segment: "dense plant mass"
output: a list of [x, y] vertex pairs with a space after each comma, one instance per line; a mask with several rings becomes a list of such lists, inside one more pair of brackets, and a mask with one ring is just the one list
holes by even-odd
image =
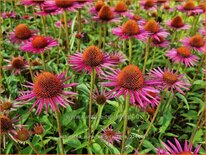
[[2, 0], [0, 16], [0, 108], [0, 154], [146, 154], [156, 154], [160, 155], [175, 154], [186, 155], [206, 153], [206, 116], [205, 95], [206, 87], [205, 83], [206, 73], [206, 2], [202, 0], [10, 0]]

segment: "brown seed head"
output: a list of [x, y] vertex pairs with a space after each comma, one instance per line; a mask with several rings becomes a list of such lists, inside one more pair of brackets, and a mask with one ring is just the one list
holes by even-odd
[[189, 44], [194, 47], [200, 47], [204, 46], [204, 41], [201, 35], [196, 35], [192, 37], [191, 37], [189, 41]]
[[74, 0], [55, 0], [55, 4], [59, 7], [62, 8], [66, 8], [72, 6]]
[[119, 1], [115, 6], [114, 10], [117, 12], [126, 12], [127, 10], [127, 6], [123, 1]]
[[19, 57], [14, 57], [11, 62], [11, 66], [16, 69], [22, 69], [24, 66], [25, 65], [24, 62], [23, 58]]
[[144, 27], [145, 30], [150, 32], [153, 33], [157, 33], [159, 30], [159, 26], [157, 22], [154, 20], [152, 19], [148, 21], [147, 22]]
[[47, 41], [45, 37], [41, 36], [35, 36], [32, 41], [32, 46], [35, 48], [39, 49], [43, 48], [47, 46]]
[[130, 36], [135, 35], [140, 33], [139, 27], [136, 22], [137, 21], [132, 20], [128, 20], [127, 22], [123, 24], [122, 29], [123, 33]]
[[19, 39], [26, 40], [24, 39], [29, 39], [31, 36], [31, 32], [27, 25], [25, 24], [18, 24], [20, 25], [16, 26], [15, 31], [15, 36]]
[[163, 80], [166, 84], [171, 85], [172, 85], [178, 80], [178, 76], [176, 74], [169, 72], [164, 72], [163, 76]]
[[108, 5], [104, 5], [100, 10], [98, 13], [98, 15], [100, 19], [108, 21], [109, 20], [113, 19], [114, 17], [113, 13], [111, 9]]
[[177, 53], [181, 56], [185, 58], [189, 57], [191, 54], [190, 49], [188, 47], [184, 46], [177, 48]]

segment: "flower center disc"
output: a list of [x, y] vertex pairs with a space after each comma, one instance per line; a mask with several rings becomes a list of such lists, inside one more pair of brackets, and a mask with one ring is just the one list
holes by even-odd
[[28, 140], [29, 136], [30, 135], [28, 130], [23, 128], [24, 129], [22, 129], [17, 132], [17, 136], [18, 140], [23, 141], [24, 141]]
[[177, 49], [177, 53], [181, 56], [186, 58], [190, 56], [191, 54], [190, 49], [189, 48], [184, 46], [185, 47], [180, 47]]
[[115, 132], [113, 131], [106, 131], [106, 133], [107, 137], [111, 137], [115, 135]]
[[190, 2], [185, 3], [183, 7], [185, 10], [194, 10], [195, 9], [195, 5], [192, 1], [188, 1]]
[[205, 44], [204, 43], [203, 39], [201, 35], [197, 35], [193, 36], [191, 39], [190, 37], [189, 44], [192, 46], [197, 47], [201, 47]]
[[54, 97], [58, 95], [62, 92], [63, 87], [61, 81], [53, 74], [48, 72], [44, 72], [40, 74], [37, 77], [35, 82], [34, 83], [33, 90], [35, 95], [39, 98], [50, 98]]
[[164, 72], [163, 77], [163, 81], [170, 85], [173, 85], [178, 79], [177, 75], [174, 74], [169, 72]]
[[127, 6], [124, 2], [120, 1], [116, 4], [116, 5], [114, 9], [115, 9], [116, 12], [126, 12], [127, 10]]
[[9, 132], [8, 131], [13, 129], [12, 123], [10, 119], [8, 117], [1, 115], [0, 116], [0, 131], [1, 135], [3, 133]]
[[167, 0], [157, 0], [157, 3], [161, 3], [159, 4], [167, 2]]
[[106, 97], [103, 95], [98, 95], [96, 98], [96, 100], [97, 104], [102, 105], [106, 102]]
[[147, 22], [144, 27], [145, 30], [153, 33], [157, 33], [159, 31], [159, 27], [158, 23], [154, 20], [153, 19], [148, 21]]
[[45, 0], [31, 0], [36, 3], [41, 3], [45, 2]]
[[171, 22], [171, 25], [174, 27], [179, 28], [185, 25], [184, 24], [184, 23], [181, 17], [179, 16], [177, 16], [173, 18]]
[[147, 7], [153, 7], [155, 4], [154, 0], [147, 0], [144, 5]]
[[140, 32], [139, 28], [136, 22], [137, 21], [132, 20], [128, 20], [124, 25], [123, 23], [122, 29], [123, 33], [129, 35], [129, 36], [137, 34], [141, 33]]
[[15, 31], [15, 36], [20, 39], [25, 40], [23, 39], [27, 39], [31, 37], [31, 32], [27, 25], [25, 24], [18, 24], [20, 25], [16, 26]]
[[114, 17], [113, 13], [111, 9], [108, 5], [104, 5], [104, 7], [103, 5], [98, 14], [98, 15], [100, 19], [105, 20], [110, 20], [114, 18]]
[[167, 4], [165, 4], [164, 7], [164, 9], [168, 10], [169, 8], [170, 10], [170, 6]]
[[35, 48], [39, 49], [43, 48], [47, 46], [47, 41], [45, 37], [41, 36], [35, 36], [33, 40], [32, 41], [32, 46]]
[[41, 135], [44, 131], [43, 127], [41, 126], [43, 125], [37, 125], [39, 126], [35, 126], [34, 129], [35, 134]]
[[83, 53], [82, 60], [85, 64], [90, 66], [93, 67], [97, 66], [101, 64], [103, 60], [103, 54], [98, 47], [94, 46], [89, 46], [89, 47], [85, 49]]
[[95, 6], [95, 10], [97, 11], [101, 11], [99, 10], [106, 4], [102, 1], [98, 1]]
[[190, 152], [184, 151], [180, 153], [177, 154], [180, 155], [192, 155], [192, 153]]
[[55, 0], [55, 4], [59, 7], [62, 8], [66, 8], [72, 6], [72, 4], [74, 0]]
[[24, 64], [24, 62], [22, 58], [16, 57], [15, 59], [14, 57], [11, 63], [12, 67], [16, 69], [20, 69], [23, 68]]
[[141, 16], [137, 15], [133, 15], [132, 19], [136, 21], [137, 21], [141, 20]]
[[3, 110], [7, 110], [11, 108], [12, 107], [12, 103], [10, 102], [3, 102], [1, 105], [1, 108], [2, 106]]
[[140, 69], [137, 66], [133, 65], [129, 65], [125, 67], [120, 71], [120, 72], [117, 77], [117, 81], [118, 85], [124, 88], [131, 90], [136, 90], [142, 87], [144, 82], [144, 78], [142, 73]]
[[151, 39], [151, 41], [155, 44], [160, 44], [164, 42], [164, 37], [160, 36], [159, 35], [159, 40], [158, 40], [154, 38]]

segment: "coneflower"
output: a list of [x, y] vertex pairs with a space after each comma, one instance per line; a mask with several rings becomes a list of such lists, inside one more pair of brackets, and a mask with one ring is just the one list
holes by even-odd
[[172, 49], [167, 51], [165, 55], [170, 58], [173, 62], [177, 63], [181, 63], [187, 66], [188, 67], [190, 67], [196, 65], [197, 61], [198, 63], [199, 58], [195, 55], [193, 55], [188, 47], [183, 46], [181, 47], [180, 47], [176, 49]]
[[11, 100], [11, 96], [8, 97], [10, 98], [1, 99], [0, 102], [0, 110], [1, 112], [10, 111], [17, 110], [17, 109], [20, 105], [14, 101]]
[[103, 139], [105, 139], [109, 143], [113, 144], [114, 142], [115, 141], [120, 143], [120, 141], [122, 138], [121, 133], [114, 130], [113, 130], [111, 126], [109, 127], [107, 128], [109, 129], [102, 129], [103, 133]]
[[14, 12], [4, 12], [2, 13], [1, 14], [1, 15], [3, 19], [10, 18], [15, 18], [16, 17], [16, 13]]
[[186, 2], [181, 5], [177, 6], [177, 8], [179, 11], [184, 12], [190, 14], [195, 14], [200, 13], [203, 11], [198, 7], [197, 7], [193, 1], [194, 0], [190, 0]]
[[37, 5], [41, 6], [45, 4], [44, 3], [47, 1], [45, 0], [20, 0], [20, 3], [24, 5], [30, 5], [28, 6], [32, 5], [31, 6]]
[[181, 40], [181, 41], [183, 44], [183, 45], [188, 47], [196, 51], [204, 53], [205, 51], [205, 41], [203, 37], [201, 37], [203, 36], [198, 34], [196, 35], [195, 35], [191, 37], [186, 37]]
[[169, 46], [170, 42], [163, 37], [161, 36], [157, 38], [160, 38], [158, 39], [152, 37], [151, 40], [151, 45], [153, 46], [165, 48]]
[[114, 8], [113, 7], [113, 12], [118, 15], [123, 16], [129, 17], [133, 15], [132, 14], [130, 10], [129, 12], [127, 5], [122, 1], [118, 1]]
[[105, 5], [104, 1], [100, 0], [98, 0], [94, 6], [90, 9], [90, 13], [93, 14], [97, 15], [101, 8]]
[[184, 22], [181, 16], [177, 15], [179, 16], [176, 16], [171, 20], [167, 22], [166, 21], [167, 26], [173, 29], [178, 30], [185, 30], [191, 28], [191, 26], [184, 23]]
[[[59, 21], [55, 22], [55, 26], [59, 28], [64, 28], [65, 26], [64, 18], [60, 19]], [[69, 28], [71, 26], [71, 22], [72, 21], [68, 20], [67, 25]]]
[[141, 0], [140, 3], [140, 5], [143, 9], [148, 10], [156, 10], [157, 6], [156, 5], [156, 0]]

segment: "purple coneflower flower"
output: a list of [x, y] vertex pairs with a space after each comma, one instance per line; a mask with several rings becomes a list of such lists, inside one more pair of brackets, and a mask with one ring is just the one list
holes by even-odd
[[33, 31], [29, 29], [29, 27], [25, 24], [20, 24], [18, 25], [17, 25], [14, 32], [10, 32], [9, 34], [10, 34], [8, 37], [12, 43], [22, 43], [28, 41], [33, 35], [34, 37], [35, 32], [36, 32], [38, 31]]
[[111, 53], [109, 56], [109, 57], [111, 60], [112, 62], [113, 60], [113, 64], [118, 64], [116, 65], [123, 63], [127, 60], [126, 56], [121, 52], [113, 52], [115, 53]]
[[35, 13], [36, 14], [40, 16], [41, 16], [56, 15], [61, 13], [61, 11], [60, 10], [56, 10], [58, 9], [54, 7], [49, 7], [46, 5], [42, 5], [41, 9], [42, 10]]
[[166, 22], [166, 25], [171, 28], [177, 30], [185, 30], [191, 28], [191, 26], [184, 23], [182, 18], [180, 17], [182, 16], [177, 15], [179, 16], [174, 17], [173, 19]]
[[140, 5], [143, 9], [148, 10], [156, 10], [157, 8], [156, 4], [156, 0], [141, 0], [140, 3]]
[[93, 14], [97, 15], [101, 8], [105, 5], [104, 1], [100, 0], [98, 0], [95, 5], [96, 6], [94, 6], [90, 9], [90, 13]]
[[171, 6], [167, 3], [165, 4], [164, 4], [161, 8], [168, 12], [172, 12], [174, 9], [175, 8], [171, 8]]
[[114, 131], [111, 126], [107, 129], [102, 129], [103, 133], [103, 138], [108, 141], [108, 143], [114, 144], [113, 143], [114, 141], [119, 142], [120, 142], [120, 141], [122, 138], [122, 133]]
[[141, 71], [137, 66], [133, 65], [129, 65], [120, 70], [110, 70], [113, 72], [106, 72], [106, 74], [103, 73], [101, 78], [106, 80], [110, 80], [107, 82], [102, 82], [102, 85], [106, 87], [113, 87], [115, 88], [107, 93], [111, 93], [110, 94], [114, 93], [113, 96], [116, 97], [123, 95], [124, 95], [125, 100], [128, 93], [130, 96], [130, 103], [134, 106], [137, 102], [141, 107], [145, 107], [144, 103], [147, 102], [150, 104], [158, 104], [158, 101], [148, 92], [155, 93], [159, 93], [159, 91], [151, 86], [147, 85], [147, 82], [144, 77]]
[[20, 3], [24, 5], [31, 5], [32, 6], [37, 5], [41, 6], [44, 5], [44, 4], [46, 0], [20, 0]]
[[31, 38], [29, 38], [31, 39], [24, 44], [20, 46], [20, 50], [27, 52], [39, 53], [43, 53], [45, 49], [50, 49], [48, 48], [56, 46], [58, 45], [57, 41], [56, 41], [50, 37], [39, 36], [35, 36]]
[[76, 3], [77, 1], [79, 8], [83, 8], [84, 6], [92, 4], [93, 0], [75, 0]]
[[17, 110], [17, 109], [20, 105], [16, 103], [15, 104], [12, 100], [11, 102], [11, 96], [8, 97], [10, 98], [1, 99], [0, 102], [0, 111], [2, 112], [9, 111], [13, 111]]
[[189, 47], [194, 50], [197, 51], [204, 53], [205, 51], [205, 41], [201, 35], [197, 34], [198, 35], [195, 35], [189, 38], [190, 37], [186, 37], [181, 40], [181, 41], [185, 47], [186, 46]]
[[6, 60], [8, 59], [4, 60], [9, 63], [7, 66], [4, 67], [8, 69], [8, 70], [12, 70], [12, 73], [16, 75], [21, 73], [22, 70], [28, 67], [28, 65], [26, 61], [25, 62], [24, 57], [19, 56], [17, 57], [13, 57], [13, 55], [11, 60]]
[[160, 5], [164, 4], [168, 2], [168, 0], [156, 0], [156, 4], [159, 5]]
[[176, 71], [175, 73], [174, 71], [169, 69], [165, 69], [163, 70], [158, 67], [157, 69], [153, 69], [149, 74], [152, 79], [150, 80], [149, 84], [154, 85], [158, 87], [162, 90], [167, 89], [171, 90], [172, 93], [174, 93], [174, 90], [178, 91], [179, 93], [184, 94], [184, 91], [183, 93], [182, 89], [189, 90], [189, 88], [188, 87], [192, 86], [191, 85], [187, 80], [182, 74], [178, 75]]
[[[168, 153], [166, 154], [172, 154], [185, 155], [189, 155], [196, 154], [194, 155], [198, 154], [199, 150], [201, 146], [202, 145], [198, 145], [192, 153], [192, 147], [193, 147], [192, 145], [188, 146], [188, 143], [186, 139], [184, 143], [184, 149], [176, 138], [174, 138], [175, 142], [176, 143], [172, 143], [172, 142], [168, 140], [167, 142], [169, 143], [167, 144], [163, 142], [162, 143], [166, 150], [164, 150]], [[160, 153], [160, 154], [164, 155], [161, 153]], [[165, 153], [164, 151], [163, 153]]]
[[[55, 23], [55, 26], [59, 28], [61, 27], [65, 27], [65, 25], [64, 18], [61, 19]], [[68, 19], [67, 26], [70, 27], [71, 23], [70, 19], [69, 21]]]
[[136, 21], [138, 25], [142, 25], [141, 26], [145, 25], [146, 22], [147, 21], [140, 16], [135, 14], [132, 14], [129, 18], [132, 20]]
[[96, 102], [98, 105], [102, 105], [106, 103], [108, 99], [112, 98], [111, 97], [111, 94], [107, 93], [106, 93], [105, 89], [103, 92], [103, 90], [99, 91], [97, 87], [95, 90], [95, 93], [93, 94], [93, 98]]
[[191, 0], [188, 1], [179, 6], [177, 6], [177, 9], [182, 12], [186, 12], [188, 14], [195, 14], [203, 12], [202, 11], [199, 7], [195, 6], [195, 3]]
[[147, 38], [148, 34], [148, 33], [144, 31], [141, 27], [139, 27], [136, 21], [132, 20], [129, 20], [121, 26], [116, 28], [114, 28], [112, 29], [112, 33], [122, 38], [122, 39], [126, 39], [135, 38], [141, 40], [145, 40]]
[[73, 102], [67, 99], [70, 95], [74, 95], [77, 93], [63, 90], [67, 88], [78, 85], [76, 83], [67, 84], [63, 83], [66, 82], [70, 77], [65, 78], [67, 79], [62, 79], [65, 77], [65, 73], [62, 73], [57, 76], [49, 72], [41, 72], [36, 78], [35, 82], [34, 83], [26, 82], [30, 85], [26, 86], [27, 87], [31, 89], [31, 90], [21, 92], [21, 96], [16, 100], [20, 101], [24, 101], [22, 102], [25, 103], [35, 99], [36, 100], [30, 110], [35, 109], [33, 108], [37, 107], [36, 113], [40, 114], [42, 111], [44, 104], [46, 107], [46, 112], [48, 112], [48, 106], [50, 106], [53, 112], [55, 109], [59, 111], [58, 104], [65, 108], [70, 104], [67, 103], [72, 103], [73, 105]]
[[158, 40], [160, 38], [158, 37], [163, 37], [165, 38], [170, 34], [164, 30], [165, 29], [160, 28], [159, 24], [153, 19], [149, 20], [148, 20], [145, 25], [144, 28], [144, 30], [148, 32], [150, 37], [152, 37]]
[[105, 23], [112, 22], [117, 22], [119, 21], [115, 16], [111, 8], [107, 5], [103, 5], [99, 11], [97, 16], [96, 14], [93, 18], [94, 20]]
[[160, 47], [164, 48], [169, 46], [170, 42], [164, 39], [166, 38], [159, 36], [158, 39], [152, 37], [151, 40], [151, 45], [153, 46]]
[[133, 15], [132, 14], [130, 10], [129, 12], [127, 5], [122, 1], [118, 1], [114, 8], [113, 9], [114, 14], [118, 14], [117, 15], [129, 17]]
[[204, 27], [202, 27], [202, 29], [201, 27], [199, 31], [202, 36], [206, 36], [206, 28]]
[[16, 17], [16, 13], [14, 12], [3, 12], [1, 15], [3, 19], [10, 18], [15, 18]]
[[41, 124], [36, 124], [33, 129], [33, 134], [42, 135], [44, 132], [45, 131], [42, 124], [40, 123]]
[[102, 72], [102, 68], [112, 69], [110, 67], [113, 65], [115, 65], [115, 61], [111, 61], [111, 60], [108, 55], [104, 54], [98, 47], [94, 46], [90, 46], [84, 50], [83, 53], [78, 53], [71, 56], [70, 56], [68, 61], [72, 66], [73, 69], [79, 72], [84, 70], [85, 71], [91, 73], [93, 67], [96, 71], [98, 75], [99, 74]]
[[180, 47], [176, 49], [168, 50], [165, 55], [170, 58], [173, 62], [178, 63], [182, 63], [186, 65], [188, 67], [194, 66], [198, 61], [200, 59], [195, 55], [193, 55], [188, 47], [183, 46], [181, 47]]

